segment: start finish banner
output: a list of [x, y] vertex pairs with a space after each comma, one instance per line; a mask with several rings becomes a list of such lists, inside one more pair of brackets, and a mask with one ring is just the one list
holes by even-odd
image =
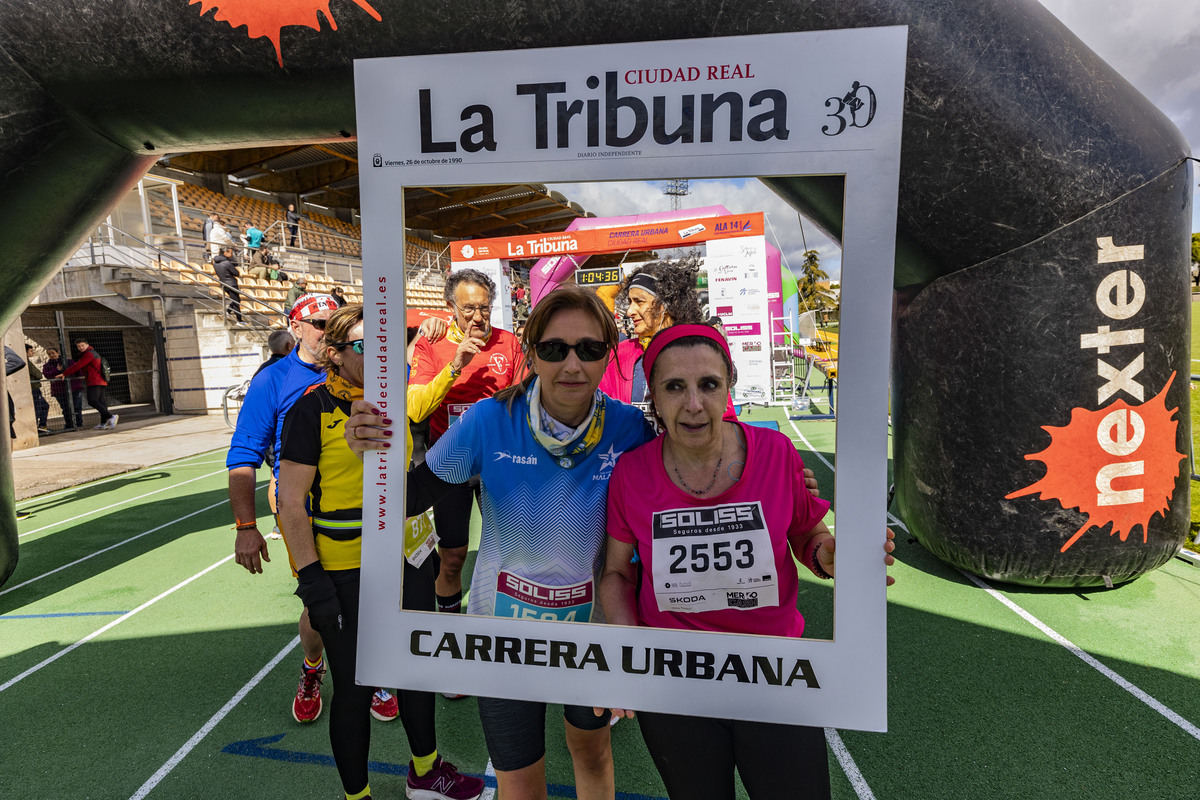
[[[397, 448], [364, 458], [361, 617], [357, 681], [369, 685], [865, 730], [886, 730], [886, 663], [885, 572], [881, 550], [886, 524], [888, 358], [907, 30], [899, 27], [363, 60], [355, 63], [364, 261], [365, 397], [393, 419], [404, 420], [404, 253], [405, 188], [478, 187], [483, 194], [512, 184], [841, 175], [845, 187], [836, 506], [838, 541], [832, 638], [827, 640], [601, 625], [593, 581], [567, 587], [502, 570], [478, 595], [496, 597], [490, 616], [424, 613], [401, 608], [407, 459]], [[592, 232], [592, 251], [613, 251], [707, 238], [709, 255], [733, 292], [716, 300], [730, 307], [729, 328], [746, 388], [769, 392], [769, 373], [756, 373], [758, 357], [768, 364], [764, 249], [762, 215], [751, 215], [747, 225], [719, 233], [649, 223], [614, 241], [615, 228]], [[531, 476], [518, 492], [562, 524], [587, 525], [541, 471], [550, 455], [485, 440], [478, 464], [503, 460], [515, 481]], [[528, 258], [586, 245], [574, 235], [460, 243], [454, 261]], [[750, 605], [782, 599], [719, 583], [706, 584], [707, 602]], [[601, 459], [590, 480], [606, 481], [619, 452]], [[529, 619], [522, 609], [532, 604], [554, 608]], [[484, 507], [498, 501], [484, 481]], [[485, 524], [482, 537], [489, 546], [498, 534]], [[764, 341], [760, 353], [743, 345]], [[761, 583], [761, 573], [738, 576]]]
[[716, 218], [670, 220], [645, 224], [526, 235], [501, 238], [456, 241], [451, 244], [451, 259], [456, 262], [495, 259], [520, 259], [567, 255], [589, 255], [636, 250], [665, 249], [722, 239], [763, 235], [764, 215], [759, 213], [733, 214]]

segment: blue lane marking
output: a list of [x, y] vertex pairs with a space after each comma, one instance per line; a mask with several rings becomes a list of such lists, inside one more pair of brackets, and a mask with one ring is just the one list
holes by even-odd
[[[282, 740], [287, 734], [279, 734], [273, 736], [230, 743], [221, 749], [223, 753], [268, 759], [287, 762], [331, 767], [335, 767], [335, 762], [332, 756], [323, 754], [287, 750], [267, 746]], [[372, 772], [407, 777], [408, 766], [385, 762], [369, 761], [367, 771]], [[548, 796], [560, 798], [577, 798], [575, 786], [554, 784], [548, 784]], [[618, 791], [615, 796], [617, 800], [668, 800], [664, 798]], [[486, 787], [497, 788], [494, 776], [474, 775], [484, 780]]]
[[89, 612], [52, 613], [44, 614], [14, 615], [0, 615], [0, 620], [25, 619], [38, 619], [64, 617], [99, 616], [119, 616], [128, 613], [128, 611], [94, 611]]

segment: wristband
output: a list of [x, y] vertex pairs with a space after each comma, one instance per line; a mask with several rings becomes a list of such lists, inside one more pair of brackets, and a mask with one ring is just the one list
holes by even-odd
[[811, 564], [815, 575], [819, 578], [826, 580], [832, 579], [834, 577], [826, 572], [819, 562], [818, 553], [820, 548], [819, 546], [813, 549], [811, 557]]
[[238, 531], [256, 529], [257, 525], [256, 521], [244, 522], [237, 519], [234, 529]]

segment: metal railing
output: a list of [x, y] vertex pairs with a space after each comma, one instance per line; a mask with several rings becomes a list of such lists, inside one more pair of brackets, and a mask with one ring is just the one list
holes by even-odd
[[[82, 258], [94, 266], [120, 267], [134, 273], [138, 279], [157, 286], [157, 294], [134, 295], [133, 299], [139, 296], [156, 298], [160, 302], [165, 322], [166, 316], [166, 285], [187, 291], [170, 299], [187, 299], [215, 313], [223, 313], [226, 309], [228, 301], [222, 284], [210, 285], [207, 280], [217, 281], [215, 276], [203, 270], [199, 270], [177, 255], [105, 223], [103, 223], [71, 260], [77, 262]], [[243, 308], [241, 314], [249, 327], [269, 330], [273, 328], [271, 323], [286, 315], [282, 305], [276, 305], [244, 291], [235, 290], [241, 302], [253, 301], [267, 307], [270, 314]], [[192, 277], [190, 281], [171, 276], [171, 272]]]

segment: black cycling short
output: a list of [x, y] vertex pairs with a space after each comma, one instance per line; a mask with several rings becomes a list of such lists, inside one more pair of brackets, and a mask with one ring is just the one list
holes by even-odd
[[[493, 767], [500, 771], [514, 771], [533, 765], [545, 755], [546, 702], [478, 697], [478, 708], [488, 751]], [[598, 717], [591, 707], [565, 705], [563, 709], [567, 724], [582, 730], [597, 730], [605, 727], [611, 714], [606, 712]]]
[[466, 483], [456, 485], [433, 505], [434, 524], [439, 538], [439, 547], [452, 549], [468, 547], [472, 504], [478, 496], [480, 483], [477, 475]]

